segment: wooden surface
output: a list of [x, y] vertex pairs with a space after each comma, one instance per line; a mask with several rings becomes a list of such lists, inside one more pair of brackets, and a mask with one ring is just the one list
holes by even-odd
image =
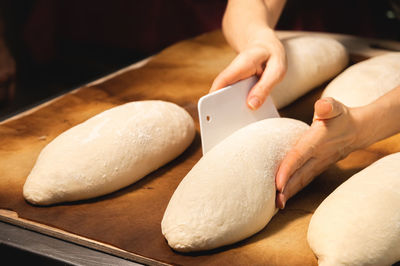
[[[201, 157], [201, 149], [196, 105], [199, 98], [207, 92], [215, 76], [234, 58], [235, 54], [224, 41], [221, 32], [217, 31], [175, 45], [158, 54], [142, 67], [137, 69], [128, 69], [69, 93], [31, 111], [0, 123], [0, 216], [1, 220], [140, 262], [152, 264], [207, 265], [316, 265], [316, 259], [305, 240], [309, 221], [313, 212], [325, 197], [347, 178], [383, 156], [400, 150], [400, 134], [365, 149], [355, 152], [326, 171], [305, 189], [289, 201], [285, 210], [279, 212], [261, 232], [239, 243], [208, 252], [189, 254], [178, 254], [170, 249], [161, 233], [160, 222], [170, 198], [180, 181]], [[158, 99], [174, 102], [185, 108], [196, 121], [197, 135], [191, 146], [178, 158], [134, 184], [111, 194], [95, 199], [46, 207], [36, 207], [29, 204], [22, 198], [22, 187], [41, 149], [60, 133], [102, 111], [122, 103], [145, 99]], [[313, 104], [322, 91], [320, 87], [279, 112], [282, 116], [295, 118], [311, 123]], [[379, 54], [386, 51], [370, 49], [367, 41], [350, 36], [327, 35], [342, 41], [350, 50], [354, 62], [363, 58]], [[296, 32], [280, 32], [281, 37], [303, 34]]]

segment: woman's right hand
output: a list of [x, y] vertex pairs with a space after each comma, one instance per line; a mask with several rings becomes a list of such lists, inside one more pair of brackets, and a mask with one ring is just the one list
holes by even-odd
[[251, 90], [247, 98], [247, 105], [254, 110], [258, 108], [262, 105], [274, 86], [282, 80], [285, 74], [287, 68], [285, 51], [281, 42], [272, 29], [264, 29], [253, 36], [255, 36], [254, 41], [249, 41], [247, 46], [237, 56], [215, 79], [210, 90], [212, 92], [254, 75], [258, 76], [259, 80]]

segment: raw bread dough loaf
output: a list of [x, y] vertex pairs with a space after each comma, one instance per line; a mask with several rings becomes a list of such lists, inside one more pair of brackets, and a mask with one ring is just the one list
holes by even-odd
[[400, 153], [395, 153], [381, 159], [353, 176], [339, 187], [321, 203], [312, 217], [308, 231], [308, 240], [309, 244], [319, 260], [319, 265], [325, 266], [350, 265], [391, 265], [400, 260], [400, 168]]
[[297, 120], [285, 118], [272, 118], [253, 123], [237, 131], [207, 152], [191, 170], [178, 186], [171, 199], [165, 212], [161, 225], [163, 234], [173, 249], [183, 252], [206, 250], [233, 243], [248, 237], [263, 229], [276, 212], [275, 203], [275, 176], [279, 163], [283, 157], [308, 127], [305, 123]]
[[400, 53], [389, 53], [387, 54], [371, 58], [351, 66], [329, 83], [322, 95], [322, 97], [332, 97], [350, 107], [354, 107], [366, 105], [372, 102], [389, 91], [400, 85]]
[[349, 60], [347, 52], [344, 46], [339, 42], [333, 39], [323, 37], [309, 36], [291, 38], [283, 41], [286, 53], [288, 66], [286, 74], [284, 78], [272, 91], [271, 95], [275, 104], [278, 109], [284, 107], [324, 82], [332, 78], [343, 70], [347, 65]]
[[172, 103], [160, 101], [139, 101], [125, 104], [103, 112], [76, 126], [66, 131], [57, 137], [42, 150], [23, 188], [23, 194], [26, 200], [32, 203], [42, 205], [92, 198], [115, 191], [136, 181], [165, 164], [176, 157], [186, 149], [193, 140], [195, 132], [193, 119], [184, 109]]

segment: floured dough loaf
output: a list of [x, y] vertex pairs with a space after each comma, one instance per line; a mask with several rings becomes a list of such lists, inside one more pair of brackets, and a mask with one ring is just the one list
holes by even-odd
[[322, 95], [322, 97], [332, 97], [350, 107], [356, 107], [366, 105], [372, 102], [389, 91], [400, 85], [400, 53], [389, 53], [387, 54], [371, 58], [351, 66], [329, 83]]
[[253, 123], [235, 132], [207, 152], [191, 170], [178, 186], [171, 199], [165, 212], [161, 225], [163, 234], [173, 249], [183, 252], [206, 250], [233, 243], [248, 237], [263, 229], [276, 212], [275, 203], [275, 175], [280, 162], [283, 157], [308, 127], [305, 123], [297, 120], [285, 118], [272, 118]]
[[396, 153], [383, 158], [351, 177], [326, 198], [317, 209], [312, 217], [308, 231], [308, 242], [318, 259], [319, 265], [323, 266], [352, 265], [391, 265], [400, 260], [400, 160], [400, 153]]
[[283, 41], [287, 58], [287, 71], [283, 81], [276, 85], [271, 93], [272, 98], [278, 109], [286, 106], [316, 87], [340, 73], [348, 65], [348, 54], [344, 46], [339, 42], [333, 39], [322, 37], [310, 36], [299, 37], [291, 38]]
[[24, 185], [23, 192], [25, 199], [34, 204], [43, 205], [86, 199], [106, 194], [115, 191], [136, 181], [175, 158], [186, 149], [193, 140], [195, 132], [193, 119], [184, 109], [172, 103], [160, 101], [139, 101], [125, 104], [103, 112], [76, 126], [64, 132], [48, 144], [41, 152], [35, 164]]

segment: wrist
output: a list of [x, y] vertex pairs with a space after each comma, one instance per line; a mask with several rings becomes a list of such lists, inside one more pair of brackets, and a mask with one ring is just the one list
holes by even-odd
[[243, 48], [243, 49], [247, 49], [251, 47], [261, 47], [267, 50], [270, 48], [271, 44], [279, 42], [280, 44], [280, 41], [274, 31], [274, 30], [266, 26], [258, 26], [260, 27], [255, 27], [250, 33]]
[[351, 108], [352, 115], [354, 119], [355, 125], [356, 142], [354, 143], [355, 149], [360, 149], [365, 148], [371, 145], [378, 140], [377, 129], [379, 124], [377, 114], [373, 114], [372, 110], [366, 106], [361, 107]]

